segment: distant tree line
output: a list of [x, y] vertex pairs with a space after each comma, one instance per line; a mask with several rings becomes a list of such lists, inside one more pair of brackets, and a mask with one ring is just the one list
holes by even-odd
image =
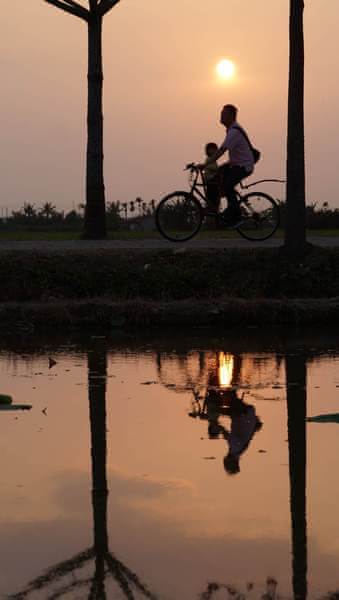
[[[31, 230], [42, 230], [49, 229], [55, 231], [61, 230], [80, 231], [84, 228], [84, 215], [85, 205], [79, 204], [77, 208], [69, 211], [60, 211], [50, 202], [46, 202], [37, 208], [34, 203], [25, 202], [19, 210], [14, 210], [6, 216], [0, 217], [0, 230], [16, 230], [20, 229]], [[135, 198], [137, 199], [126, 202], [117, 201], [108, 203], [106, 209], [106, 214], [107, 226], [109, 230], [117, 230], [141, 225], [147, 217], [153, 219], [156, 205], [155, 200], [145, 201], [140, 197]]]
[[[84, 224], [84, 204], [79, 204], [77, 208], [69, 211], [58, 211], [52, 203], [46, 202], [39, 207], [27, 202], [20, 209], [0, 218], [0, 230], [57, 230], [82, 231]], [[126, 202], [117, 201], [108, 203], [106, 210], [107, 228], [111, 231], [122, 229], [141, 229], [146, 218], [154, 221], [154, 216], [156, 205], [155, 200], [145, 201], [138, 196], [136, 199]], [[331, 208], [327, 202], [321, 204], [315, 203], [306, 206], [306, 225], [308, 229], [339, 229], [339, 208]], [[286, 223], [286, 201], [279, 201], [280, 206], [282, 226]]]
[[[335, 208], [330, 208], [328, 202], [323, 202], [321, 205], [315, 202], [305, 206], [305, 212], [306, 225], [307, 229], [339, 229], [339, 209]], [[281, 223], [284, 228], [286, 224], [286, 211], [287, 207], [285, 202], [280, 202]]]

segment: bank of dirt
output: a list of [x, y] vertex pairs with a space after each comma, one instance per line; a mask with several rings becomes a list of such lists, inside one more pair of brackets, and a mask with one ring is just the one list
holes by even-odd
[[302, 261], [289, 261], [280, 248], [254, 249], [247, 250], [232, 249], [207, 251], [167, 250], [129, 252], [114, 251], [47, 253], [31, 251], [2, 253], [0, 264], [0, 331], [9, 328], [35, 329], [59, 326], [81, 327], [95, 325], [106, 327], [154, 327], [186, 324], [194, 326], [208, 326], [214, 324], [227, 327], [240, 323], [252, 324], [307, 323], [316, 322], [333, 323], [339, 321], [339, 249], [311, 248]]

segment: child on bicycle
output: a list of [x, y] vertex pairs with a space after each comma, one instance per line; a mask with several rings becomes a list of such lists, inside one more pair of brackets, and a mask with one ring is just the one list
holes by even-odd
[[[203, 170], [204, 179], [206, 186], [206, 190], [207, 200], [209, 207], [217, 212], [219, 204], [220, 197], [218, 165], [216, 161], [208, 162]], [[218, 145], [213, 142], [208, 142], [205, 147], [205, 152], [207, 159], [214, 155], [218, 149]]]

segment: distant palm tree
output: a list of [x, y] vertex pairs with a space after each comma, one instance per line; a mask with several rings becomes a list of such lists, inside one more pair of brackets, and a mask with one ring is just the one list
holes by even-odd
[[304, 253], [306, 245], [306, 218], [305, 195], [305, 161], [304, 138], [304, 45], [303, 22], [304, 0], [290, 0], [290, 26], [289, 31], [290, 47], [289, 70], [288, 113], [287, 158], [287, 185], [286, 208], [285, 247], [289, 255], [297, 257]]
[[128, 208], [128, 204], [125, 202], [124, 201], [121, 205], [123, 211], [125, 216], [126, 221], [127, 220]]
[[29, 218], [27, 219], [32, 219], [36, 217], [36, 210], [34, 204], [28, 203], [24, 203], [22, 210], [23, 213], [25, 217]]
[[49, 202], [45, 202], [42, 206], [39, 212], [39, 215], [48, 220], [54, 216], [55, 216], [56, 212], [56, 208], [53, 204]]
[[140, 213], [141, 215], [141, 207], [143, 200], [142, 202], [142, 198], [138, 197], [137, 197], [135, 201], [138, 206], [139, 215]]
[[102, 38], [102, 24], [104, 15], [110, 11], [120, 0], [88, 0], [88, 9], [75, 0], [44, 0], [45, 2], [63, 10], [68, 13], [81, 19], [87, 23], [88, 31], [88, 98], [87, 121], [87, 156], [86, 179], [86, 199], [84, 236], [88, 238], [97, 239], [106, 237], [105, 198], [105, 192], [103, 170], [103, 112], [102, 105], [103, 83]]

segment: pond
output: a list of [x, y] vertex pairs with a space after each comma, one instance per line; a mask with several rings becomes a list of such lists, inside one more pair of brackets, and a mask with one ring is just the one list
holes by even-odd
[[339, 505], [339, 346], [337, 332], [264, 331], [258, 328], [221, 336], [164, 333], [151, 337], [90, 335], [86, 337], [2, 340], [0, 350], [0, 496], [0, 598], [24, 599], [111, 599], [218, 600], [224, 598], [319, 598], [339, 589], [339, 539], [336, 513]]

